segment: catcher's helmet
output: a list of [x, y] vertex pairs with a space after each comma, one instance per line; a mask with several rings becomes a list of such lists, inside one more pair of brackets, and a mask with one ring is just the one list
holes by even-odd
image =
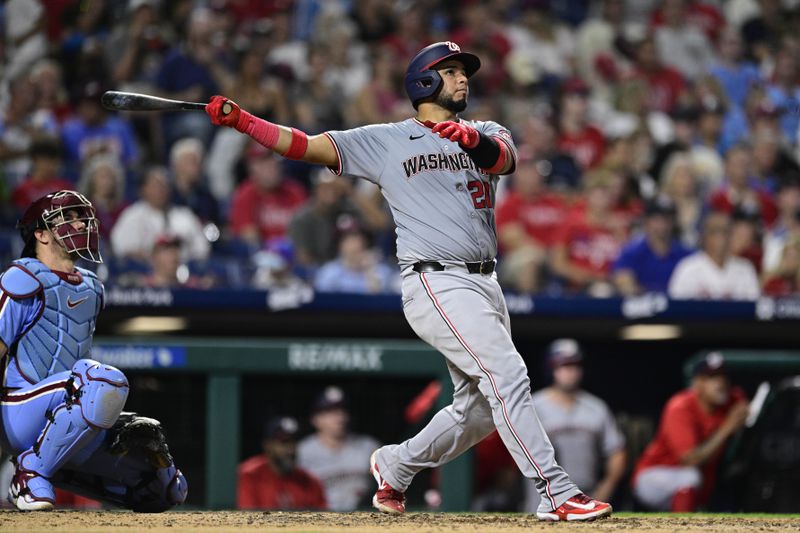
[[[40, 198], [30, 205], [16, 224], [25, 245], [22, 255], [28, 257], [35, 257], [35, 242], [34, 234], [37, 229], [49, 230], [68, 253], [73, 253], [90, 262], [101, 263], [102, 259], [99, 250], [99, 229], [95, 210], [90, 201], [82, 194], [69, 190], [62, 190]], [[75, 222], [83, 222], [83, 227], [75, 227]]]
[[434, 68], [437, 64], [449, 59], [459, 60], [464, 66], [467, 78], [471, 77], [480, 67], [480, 60], [476, 55], [462, 51], [458, 45], [450, 41], [433, 43], [421, 50], [409, 63], [405, 77], [405, 89], [415, 109], [417, 108], [420, 101], [433, 97], [438, 93], [443, 84], [441, 76]]

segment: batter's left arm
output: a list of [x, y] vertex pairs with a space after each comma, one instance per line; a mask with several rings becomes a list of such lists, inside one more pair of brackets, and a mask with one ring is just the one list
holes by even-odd
[[503, 175], [512, 173], [515, 168], [516, 154], [510, 134], [492, 122], [486, 132], [480, 131], [464, 121], [446, 121], [432, 125], [432, 131], [442, 137], [457, 143], [479, 168], [490, 174]]
[[309, 163], [335, 167], [339, 164], [338, 154], [329, 138], [323, 134], [308, 137], [304, 132], [297, 129], [272, 123], [254, 116], [241, 108], [233, 101], [222, 96], [213, 96], [207, 105], [205, 110], [215, 125], [221, 125], [233, 128], [249, 136], [264, 146], [288, 159], [303, 161]]

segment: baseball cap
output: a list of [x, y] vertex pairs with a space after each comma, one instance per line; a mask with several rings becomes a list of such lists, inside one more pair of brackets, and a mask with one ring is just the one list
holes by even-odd
[[691, 122], [695, 122], [700, 112], [699, 106], [689, 105], [677, 105], [669, 114], [674, 121]]
[[760, 118], [775, 118], [779, 117], [784, 113], [785, 109], [767, 100], [760, 102], [756, 108], [756, 116]]
[[562, 338], [554, 341], [549, 345], [547, 352], [547, 360], [548, 364], [551, 368], [555, 368], [566, 365], [573, 364], [581, 364], [583, 360], [583, 355], [580, 346], [576, 340], [569, 338]]
[[316, 398], [312, 406], [312, 414], [315, 414], [324, 411], [340, 408], [346, 408], [347, 403], [344, 393], [341, 388], [334, 386], [327, 386]]
[[722, 101], [717, 98], [713, 96], [707, 96], [700, 101], [699, 105], [701, 114], [707, 114], [724, 115], [727, 111], [726, 107]]
[[280, 416], [271, 419], [265, 424], [263, 434], [263, 439], [292, 440], [296, 438], [299, 430], [299, 425], [296, 419], [288, 416]]
[[700, 376], [727, 375], [727, 369], [723, 355], [719, 352], [711, 352], [694, 364], [692, 368], [692, 377]]
[[759, 222], [761, 219], [761, 206], [755, 203], [743, 202], [735, 207], [730, 217], [735, 221], [740, 221]]
[[676, 212], [674, 204], [669, 198], [663, 196], [659, 196], [652, 199], [645, 204], [645, 216], [657, 215], [675, 216]]
[[577, 78], [572, 78], [565, 81], [562, 86], [562, 94], [575, 94], [588, 95], [591, 91], [589, 86], [583, 79], [575, 77]]
[[166, 234], [161, 234], [156, 240], [154, 244], [154, 248], [165, 247], [181, 247], [181, 241], [178, 236]]

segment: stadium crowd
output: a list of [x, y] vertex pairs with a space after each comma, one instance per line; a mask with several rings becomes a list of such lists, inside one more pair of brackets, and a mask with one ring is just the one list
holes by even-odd
[[231, 129], [213, 128], [204, 112], [116, 114], [100, 106], [100, 96], [107, 89], [128, 90], [205, 103], [214, 93], [227, 95], [253, 114], [312, 133], [404, 119], [414, 114], [401, 82], [409, 57], [431, 42], [448, 39], [479, 55], [484, 65], [470, 82], [470, 103], [464, 118], [496, 120], [510, 128], [520, 150], [515, 174], [501, 181], [494, 201], [501, 255], [500, 280], [508, 290], [551, 294], [628, 295], [657, 291], [679, 298], [754, 299], [763, 294], [780, 296], [800, 293], [800, 23], [797, 0], [629, 0], [575, 1], [521, 0], [420, 2], [379, 0], [127, 0], [7, 0], [0, 8], [4, 32], [0, 124], [1, 217], [0, 252], [9, 260], [18, 254], [13, 225], [22, 207], [49, 191], [76, 187], [98, 207], [106, 261], [100, 273], [112, 283], [152, 287], [314, 287], [319, 290], [370, 293], [398, 291], [391, 217], [376, 187], [278, 157]]

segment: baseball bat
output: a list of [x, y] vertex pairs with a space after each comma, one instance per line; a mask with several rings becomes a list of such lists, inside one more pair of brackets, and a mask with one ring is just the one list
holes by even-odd
[[145, 94], [129, 92], [113, 91], [106, 91], [101, 98], [102, 105], [107, 109], [113, 110], [134, 111], [168, 111], [191, 110], [205, 110], [206, 103], [190, 102], [168, 99]]

